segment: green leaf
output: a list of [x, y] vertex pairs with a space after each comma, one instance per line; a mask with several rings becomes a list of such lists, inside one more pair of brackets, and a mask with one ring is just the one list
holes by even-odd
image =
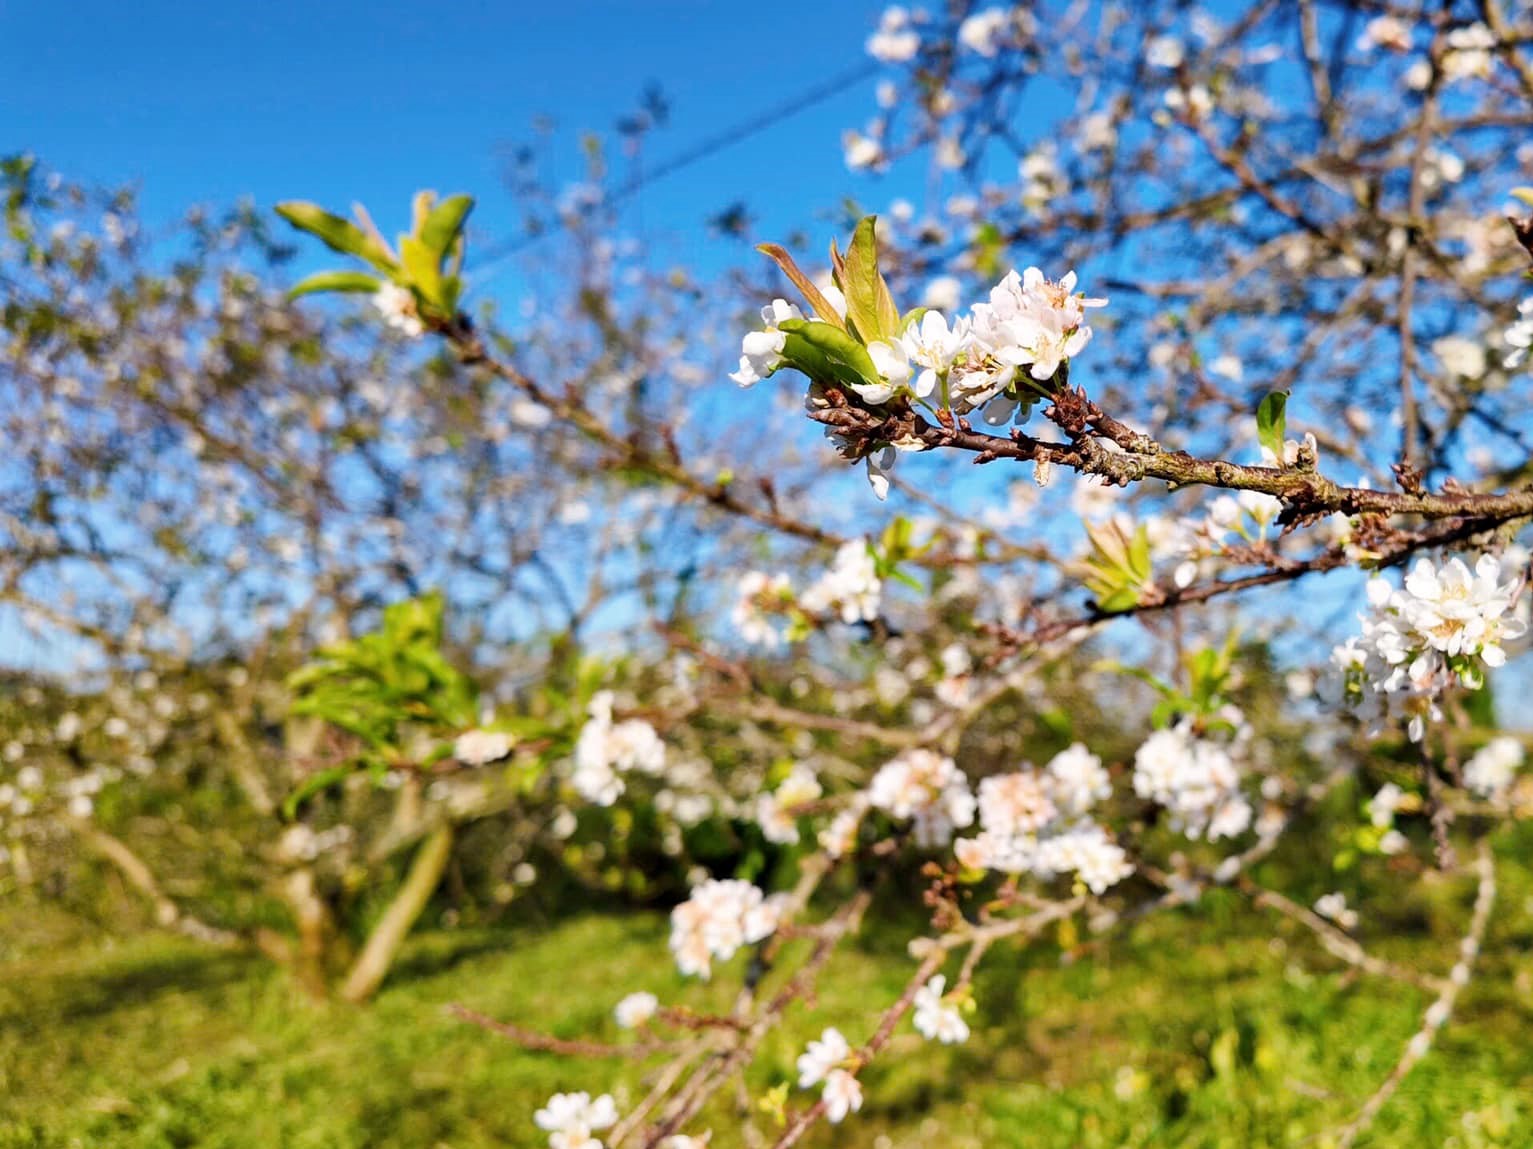
[[430, 211], [419, 231], [419, 239], [432, 251], [443, 254], [449, 251], [461, 232], [465, 221], [475, 204], [474, 199], [467, 195], [455, 195], [443, 200]]
[[362, 257], [368, 244], [368, 237], [364, 231], [352, 222], [328, 212], [311, 202], [299, 201], [287, 201], [276, 205], [276, 212], [293, 226], [316, 236], [337, 252]]
[[404, 270], [411, 284], [425, 301], [440, 310], [447, 310], [440, 269], [441, 255], [432, 251], [420, 240], [412, 236], [402, 236], [399, 242], [401, 258]]
[[302, 201], [286, 201], [277, 205], [274, 211], [296, 228], [314, 235], [335, 251], [363, 259], [381, 271], [392, 272], [396, 266], [392, 254], [384, 243], [353, 222], [329, 212], [310, 202]]
[[825, 323], [789, 319], [778, 326], [785, 336], [783, 357], [815, 380], [853, 384], [878, 385], [883, 382], [864, 345], [844, 331]]
[[787, 250], [776, 244], [759, 244], [757, 250], [772, 260], [792, 283], [797, 287], [816, 314], [826, 323], [845, 332], [845, 321], [814, 284], [798, 267]]
[[1286, 435], [1286, 412], [1287, 392], [1274, 392], [1268, 394], [1260, 403], [1257, 413], [1257, 431], [1259, 443], [1273, 453], [1281, 466]]
[[930, 308], [918, 306], [905, 313], [899, 324], [899, 332], [903, 334], [920, 323], [922, 318]]
[[328, 271], [310, 275], [293, 286], [287, 293], [287, 298], [294, 299], [304, 295], [323, 292], [373, 293], [380, 287], [381, 281], [376, 277], [362, 272]]
[[283, 802], [282, 812], [285, 819], [290, 820], [295, 818], [301, 805], [311, 797], [345, 780], [353, 772], [350, 765], [329, 768], [319, 771], [305, 779]]
[[844, 260], [842, 289], [847, 301], [847, 317], [863, 343], [896, 338], [900, 331], [900, 316], [878, 267], [876, 236], [876, 216], [867, 216], [859, 222]]

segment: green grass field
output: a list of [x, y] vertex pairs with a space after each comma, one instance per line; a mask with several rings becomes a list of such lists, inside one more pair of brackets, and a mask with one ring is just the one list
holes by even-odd
[[[542, 1146], [531, 1113], [556, 1089], [613, 1090], [621, 1103], [636, 1096], [644, 1066], [530, 1054], [444, 1014], [451, 1001], [560, 1035], [618, 1037], [609, 1010], [626, 991], [645, 987], [672, 1001], [724, 1003], [738, 959], [711, 986], [683, 985], [667, 958], [663, 914], [590, 915], [551, 926], [423, 933], [370, 1009], [301, 1003], [281, 973], [258, 957], [212, 952], [193, 942], [147, 934], [112, 942], [62, 914], [30, 909], [0, 915], [0, 1145], [323, 1149]], [[1423, 994], [1351, 973], [1294, 928], [1221, 891], [1193, 910], [1160, 915], [1065, 967], [1053, 943], [991, 954], [977, 988], [981, 1007], [970, 1044], [954, 1049], [924, 1044], [907, 1024], [889, 1054], [866, 1073], [867, 1105], [841, 1129], [815, 1132], [812, 1145], [1028, 1148], [1315, 1146], [1376, 1087], [1419, 1022]], [[1527, 873], [1502, 859], [1502, 902], [1482, 969], [1435, 1052], [1409, 1079], [1362, 1144], [1376, 1146], [1522, 1146], [1533, 1144], [1533, 966]], [[892, 933], [866, 938], [835, 961], [813, 1006], [797, 1008], [748, 1081], [754, 1095], [787, 1076], [805, 1038], [834, 1023], [859, 1040], [874, 1008], [894, 998], [912, 966]], [[1445, 971], [1462, 921], [1468, 881], [1427, 879], [1422, 896], [1368, 914], [1361, 936], [1382, 955]], [[717, 1149], [743, 1144], [732, 1109], [709, 1112]]]

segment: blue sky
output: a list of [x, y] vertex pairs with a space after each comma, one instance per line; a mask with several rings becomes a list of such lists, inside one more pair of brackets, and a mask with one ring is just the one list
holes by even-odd
[[[465, 0], [444, 6], [381, 0], [318, 3], [205, 3], [0, 0], [0, 153], [28, 149], [72, 179], [137, 183], [149, 222], [165, 221], [192, 203], [226, 204], [247, 193], [264, 206], [283, 198], [308, 198], [343, 208], [356, 198], [377, 206], [385, 231], [402, 222], [409, 194], [422, 185], [480, 195], [479, 234], [487, 239], [515, 228], [500, 174], [499, 148], [527, 136], [535, 115], [556, 116], [563, 177], [579, 175], [577, 139], [583, 129], [607, 130], [653, 80], [672, 101], [671, 125], [650, 143], [650, 165], [864, 60], [862, 44], [882, 7], [878, 3], [842, 0], [800, 11], [728, 0], [504, 2]], [[811, 208], [833, 204], [858, 183], [842, 166], [839, 131], [866, 119], [873, 107], [870, 81], [644, 191], [640, 205], [647, 223], [681, 231], [732, 199], [748, 199], [764, 226], [804, 223]], [[674, 252], [707, 264], [714, 251]]]

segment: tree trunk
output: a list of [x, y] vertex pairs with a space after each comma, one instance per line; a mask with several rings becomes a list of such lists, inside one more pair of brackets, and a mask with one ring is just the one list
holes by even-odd
[[322, 1001], [328, 993], [327, 952], [333, 929], [330, 912], [317, 891], [312, 868], [304, 867], [290, 873], [285, 880], [283, 892], [293, 912], [298, 932], [297, 952], [292, 955], [292, 967], [299, 984], [309, 997]]
[[439, 883], [450, 856], [454, 833], [451, 825], [442, 825], [428, 835], [416, 854], [403, 884], [369, 936], [362, 952], [353, 966], [341, 991], [341, 997], [350, 1002], [364, 1001], [374, 993], [382, 982], [400, 947]]

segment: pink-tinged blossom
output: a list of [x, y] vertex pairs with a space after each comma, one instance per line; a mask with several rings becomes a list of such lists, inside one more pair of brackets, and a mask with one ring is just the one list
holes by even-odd
[[873, 778], [868, 791], [869, 804], [894, 818], [913, 821], [916, 843], [923, 848], [946, 845], [951, 841], [955, 830], [972, 825], [975, 813], [975, 801], [966, 779], [953, 760], [923, 748], [906, 751], [880, 768]]
[[711, 974], [711, 959], [727, 960], [743, 946], [763, 940], [777, 929], [781, 910], [777, 901], [765, 897], [760, 889], [742, 879], [707, 880], [694, 888], [690, 898], [672, 911], [670, 946], [681, 973], [708, 978]]

